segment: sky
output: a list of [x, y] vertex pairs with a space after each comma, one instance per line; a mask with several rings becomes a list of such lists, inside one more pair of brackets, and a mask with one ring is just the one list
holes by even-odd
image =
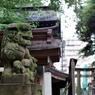
[[62, 15], [61, 20], [61, 30], [63, 33], [63, 37], [64, 39], [73, 38], [71, 37], [76, 38], [77, 36], [75, 35], [76, 29], [75, 31], [76, 22], [74, 21], [76, 18], [76, 16], [74, 12], [73, 13], [73, 8], [67, 9], [66, 7], [65, 9], [65, 15]]

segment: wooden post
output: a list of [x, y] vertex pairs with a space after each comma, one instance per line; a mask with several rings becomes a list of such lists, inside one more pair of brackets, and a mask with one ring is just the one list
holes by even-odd
[[80, 71], [77, 71], [77, 95], [81, 95], [81, 85], [80, 82], [81, 84], [80, 77]]
[[72, 83], [72, 95], [75, 95], [75, 63], [73, 59], [72, 58], [71, 65], [71, 71]]
[[77, 60], [72, 58], [71, 60], [70, 58], [70, 67], [69, 68], [70, 80], [69, 79], [70, 86], [68, 90], [68, 95], [75, 95], [75, 67]]

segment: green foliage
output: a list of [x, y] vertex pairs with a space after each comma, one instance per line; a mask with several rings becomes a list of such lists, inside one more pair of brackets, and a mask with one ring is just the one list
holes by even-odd
[[1, 0], [0, 3], [1, 10], [3, 15], [3, 18], [7, 18], [11, 16], [11, 14], [13, 18], [14, 17], [12, 13], [14, 13], [13, 9], [11, 8], [16, 8], [17, 7], [22, 8], [20, 7], [27, 5], [25, 4], [31, 3], [31, 0]]
[[[22, 23], [27, 21], [25, 21], [27, 13], [23, 13], [19, 11], [19, 12], [14, 11], [16, 10], [11, 10], [9, 13], [6, 9], [6, 14], [4, 13], [2, 12], [4, 11], [0, 12], [0, 24], [1, 22], [0, 26], [0, 30], [1, 30], [5, 29], [6, 25], [12, 23], [21, 23], [22, 21]], [[7, 14], [7, 12], [8, 12], [8, 13]]]
[[81, 58], [89, 57], [90, 56], [94, 54], [95, 50], [92, 50], [93, 47], [88, 50], [85, 50], [85, 46], [83, 49], [80, 49], [78, 54], [79, 54]]
[[[22, 12], [21, 9], [23, 6], [31, 6], [29, 5], [34, 6], [42, 5], [41, 1], [39, 0], [34, 1], [36, 0], [0, 0], [0, 24], [1, 22], [0, 26], [0, 30], [3, 29], [4, 29], [5, 25], [5, 24], [16, 23], [26, 22], [27, 17], [28, 13], [29, 12], [24, 11], [26, 12]], [[15, 9], [18, 8], [19, 7], [19, 9]], [[34, 23], [33, 26], [34, 28]], [[36, 28], [36, 25], [35, 26]]]
[[82, 41], [87, 41], [91, 40], [91, 35], [92, 37], [93, 33], [95, 33], [94, 29], [95, 31], [95, 4], [93, 3], [95, 0], [90, 0], [90, 3], [89, 0], [88, 1], [86, 5], [87, 6], [83, 6], [82, 9], [79, 9], [77, 15], [77, 16], [79, 19], [76, 26], [77, 32], [77, 33], [79, 37]]
[[33, 28], [37, 28], [38, 25], [39, 27], [39, 22], [31, 22], [31, 27]]
[[2, 30], [6, 29], [7, 25], [8, 24], [0, 24], [0, 30]]
[[76, 12], [78, 19], [78, 21], [76, 27], [77, 31], [76, 32], [78, 35], [79, 39], [85, 42], [88, 42], [88, 44], [91, 39], [93, 42], [94, 43], [90, 45], [92, 46], [87, 50], [86, 51], [85, 47], [79, 51], [79, 53], [83, 58], [86, 57], [90, 56], [95, 54], [95, 0], [86, 0], [86, 4], [80, 8], [79, 6], [80, 9], [77, 9], [77, 14]]
[[[4, 8], [9, 9], [16, 7], [20, 7], [28, 5], [33, 5], [36, 1], [36, 4], [39, 4], [40, 6], [41, 2], [40, 1], [42, 0], [35, 0], [37, 1], [33, 0], [1, 0], [0, 2], [0, 6]], [[38, 2], [40, 3], [37, 3]]]
[[0, 17], [1, 20], [0, 23], [4, 24], [17, 23], [21, 22], [25, 22], [23, 15], [24, 14], [20, 15], [16, 15], [16, 14], [11, 12], [8, 16], [4, 17], [5, 16]]
[[[43, 0], [30, 0], [31, 2], [31, 6], [35, 7], [38, 6], [42, 6], [43, 4], [41, 1]], [[29, 7], [29, 4], [28, 5]]]
[[49, 5], [50, 7], [51, 8], [55, 10], [56, 11], [58, 11], [60, 9], [61, 1], [59, 0], [49, 0], [51, 1]]

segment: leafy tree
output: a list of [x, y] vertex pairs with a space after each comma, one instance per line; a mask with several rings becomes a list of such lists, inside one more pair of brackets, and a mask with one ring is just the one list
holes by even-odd
[[77, 14], [78, 19], [79, 17], [76, 27], [77, 31], [76, 32], [78, 35], [79, 39], [85, 42], [89, 42], [88, 43], [84, 48], [79, 51], [79, 54], [83, 54], [82, 57], [87, 57], [95, 54], [95, 0], [89, 0], [91, 1], [87, 0], [85, 6], [82, 6], [82, 10], [81, 8]]
[[[23, 11], [22, 13], [21, 9], [24, 5], [25, 6], [31, 6], [29, 5], [34, 6], [36, 5], [34, 4], [38, 5], [42, 5], [43, 4], [39, 1], [41, 0], [36, 0], [36, 4], [35, 1], [35, 0], [1, 0], [0, 3], [0, 23], [5, 24], [13, 23], [16, 22], [14, 23], [19, 22], [25, 22], [25, 18], [24, 18], [27, 13], [26, 11], [23, 15]], [[18, 8], [19, 6], [19, 11], [13, 8]]]

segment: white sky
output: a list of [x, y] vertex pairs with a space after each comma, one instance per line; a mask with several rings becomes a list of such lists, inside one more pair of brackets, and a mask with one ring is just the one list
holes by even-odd
[[65, 11], [65, 15], [62, 15], [61, 20], [61, 31], [62, 29], [64, 39], [72, 38], [75, 34], [76, 30], [75, 31], [76, 22], [74, 21], [76, 17], [74, 16], [76, 16], [74, 12], [73, 13], [73, 8], [67, 9], [66, 7]]

